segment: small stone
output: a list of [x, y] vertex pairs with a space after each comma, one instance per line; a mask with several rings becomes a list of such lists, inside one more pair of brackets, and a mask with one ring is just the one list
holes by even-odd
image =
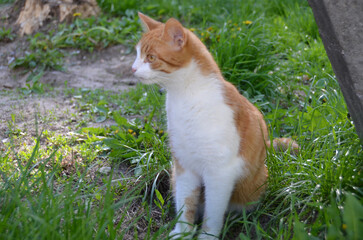
[[111, 170], [111, 167], [101, 167], [98, 171], [103, 174], [107, 175]]
[[4, 88], [10, 89], [14, 88], [14, 85], [13, 84], [5, 83], [3, 85]]

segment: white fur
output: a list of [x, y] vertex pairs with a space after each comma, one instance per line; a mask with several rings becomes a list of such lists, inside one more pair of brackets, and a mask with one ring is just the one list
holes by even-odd
[[[178, 211], [183, 211], [185, 201], [197, 187], [205, 186], [205, 204], [203, 230], [217, 237], [223, 225], [224, 214], [227, 209], [235, 181], [244, 173], [244, 162], [238, 154], [240, 140], [235, 123], [233, 110], [224, 102], [223, 82], [215, 75], [204, 76], [201, 72], [197, 63], [193, 61], [186, 67], [169, 74], [152, 70], [143, 60], [137, 59], [133, 66], [137, 67], [136, 76], [146, 83], [157, 83], [167, 88], [167, 98], [166, 105], [169, 135], [172, 152], [185, 171], [176, 177], [176, 206]], [[176, 226], [172, 234], [191, 230], [186, 222], [186, 216], [182, 214], [179, 222]], [[203, 233], [199, 238], [208, 239], [213, 237]]]
[[162, 84], [162, 82], [169, 78], [168, 74], [163, 72], [158, 71], [154, 71], [150, 66], [150, 63], [149, 63], [145, 61], [146, 56], [141, 55], [140, 45], [137, 45], [136, 48], [137, 52], [137, 56], [135, 61], [131, 67], [137, 71], [134, 74], [140, 81], [146, 84], [151, 84], [155, 83], [158, 84]]

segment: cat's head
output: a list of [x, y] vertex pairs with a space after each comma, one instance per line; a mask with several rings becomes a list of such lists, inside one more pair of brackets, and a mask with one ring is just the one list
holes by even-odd
[[185, 29], [176, 19], [172, 18], [168, 20], [165, 24], [157, 21], [139, 12], [139, 16], [144, 30], [144, 34], [138, 44], [136, 45], [137, 55], [136, 59], [132, 66], [132, 70], [134, 74], [141, 82], [149, 84], [154, 83], [162, 84], [170, 79], [173, 74], [184, 67], [188, 66], [192, 58], [190, 52], [188, 49], [188, 40], [189, 30]]

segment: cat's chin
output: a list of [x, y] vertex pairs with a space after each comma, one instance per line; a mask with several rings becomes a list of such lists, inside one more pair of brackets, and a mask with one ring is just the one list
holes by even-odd
[[143, 84], [147, 84], [147, 85], [152, 84], [156, 84], [160, 83], [158, 81], [154, 79], [150, 79], [146, 78], [137, 77], [137, 81]]
[[150, 84], [161, 84], [162, 86], [162, 80], [161, 82], [160, 78], [146, 78], [142, 76], [133, 75], [136, 77], [138, 83], [139, 81], [140, 83], [149, 85]]

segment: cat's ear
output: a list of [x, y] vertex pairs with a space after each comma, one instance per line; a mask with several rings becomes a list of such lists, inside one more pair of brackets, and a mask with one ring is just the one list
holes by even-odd
[[183, 27], [180, 22], [173, 18], [170, 18], [165, 24], [165, 26], [163, 38], [167, 41], [178, 50], [180, 50], [185, 46], [186, 42], [186, 35]]
[[140, 12], [138, 12], [138, 14], [141, 20], [143, 30], [145, 31], [143, 32], [148, 32], [156, 28], [162, 24], [162, 23], [155, 20], [145, 15]]

